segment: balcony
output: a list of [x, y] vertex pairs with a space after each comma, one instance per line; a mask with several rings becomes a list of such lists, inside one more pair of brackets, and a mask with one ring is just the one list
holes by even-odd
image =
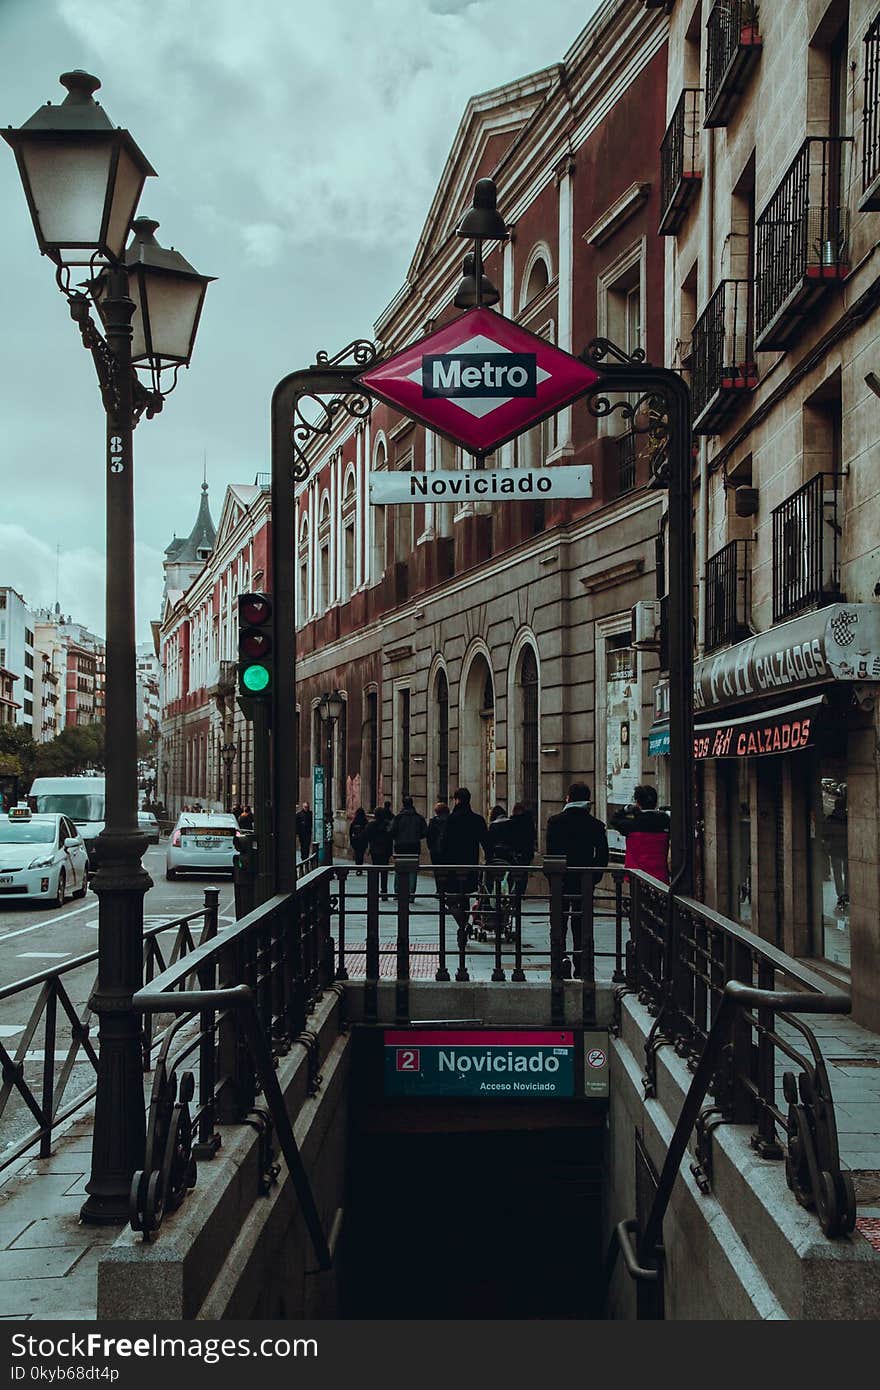
[[778, 622], [842, 598], [839, 581], [840, 527], [838, 523], [839, 474], [820, 473], [810, 479], [772, 513], [773, 577], [773, 621]]
[[754, 0], [717, 0], [709, 16], [707, 27], [706, 110], [704, 123], [706, 127], [726, 126], [760, 56], [762, 44], [757, 21], [757, 6]]
[[863, 107], [862, 184], [863, 193], [859, 206], [863, 211], [880, 211], [880, 12], [869, 26], [865, 38], [864, 84]]
[[235, 694], [237, 669], [236, 662], [227, 660], [208, 663], [204, 682], [206, 693], [211, 697]]
[[757, 244], [756, 349], [761, 350], [786, 350], [798, 333], [805, 315], [834, 286], [849, 274], [848, 213], [840, 204], [840, 189], [844, 186], [843, 167], [851, 137], [808, 137], [756, 224]]
[[701, 125], [702, 89], [685, 88], [682, 92], [660, 148], [661, 170], [661, 218], [658, 231], [662, 235], [676, 235], [682, 225], [688, 208], [698, 193], [702, 179]]
[[715, 435], [736, 409], [744, 396], [749, 394], [757, 384], [758, 376], [754, 361], [752, 319], [752, 282], [747, 280], [724, 280], [719, 285], [693, 329], [691, 355], [693, 426], [694, 434]]
[[706, 628], [705, 649], [707, 653], [735, 642], [748, 635], [750, 576], [748, 561], [750, 541], [734, 540], [708, 559], [706, 566]]

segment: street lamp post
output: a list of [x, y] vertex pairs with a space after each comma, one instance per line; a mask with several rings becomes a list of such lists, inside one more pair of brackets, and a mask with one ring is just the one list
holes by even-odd
[[[97, 841], [98, 871], [92, 883], [99, 900], [98, 975], [90, 1003], [99, 1020], [99, 1055], [92, 1162], [82, 1220], [95, 1224], [115, 1224], [127, 1219], [131, 1177], [143, 1161], [145, 1138], [141, 1018], [130, 1005], [143, 976], [143, 897], [153, 881], [140, 864], [147, 840], [138, 828], [132, 435], [141, 414], [156, 415], [176, 381], [178, 368], [189, 364], [208, 278], [198, 274], [175, 252], [162, 249], [153, 236], [158, 224], [145, 219], [132, 222], [145, 179], [155, 173], [127, 131], [114, 127], [93, 95], [101, 83], [92, 75], [76, 70], [60, 77], [69, 94], [59, 106], [44, 105], [20, 128], [1, 132], [15, 153], [40, 251], [55, 261], [56, 280], [95, 364], [106, 416], [106, 743], [112, 753], [106, 768], [106, 824]], [[91, 277], [81, 289], [70, 286], [73, 267], [87, 267]], [[163, 370], [173, 370], [172, 386], [163, 390]], [[149, 387], [136, 376], [135, 366], [148, 370]], [[105, 329], [103, 336], [91, 317], [95, 306]], [[136, 236], [126, 251], [126, 242], [132, 226]]]
[[338, 690], [334, 690], [331, 695], [325, 693], [318, 705], [319, 715], [326, 728], [325, 797], [325, 824], [324, 837], [325, 843], [329, 843], [329, 857], [332, 862], [333, 855], [333, 836], [334, 818], [333, 795], [333, 740], [335, 726], [342, 713], [343, 700]]
[[220, 750], [225, 772], [224, 781], [224, 809], [228, 814], [231, 810], [232, 803], [231, 782], [232, 766], [236, 756], [237, 749], [235, 743], [222, 743]]

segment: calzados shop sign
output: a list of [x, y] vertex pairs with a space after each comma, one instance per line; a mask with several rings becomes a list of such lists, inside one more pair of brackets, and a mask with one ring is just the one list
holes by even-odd
[[384, 1040], [384, 1089], [387, 1096], [493, 1096], [547, 1098], [572, 1097], [575, 1093], [575, 1043], [573, 1031], [504, 1031], [482, 1030], [465, 1031], [416, 1029], [387, 1031]]
[[824, 703], [823, 696], [812, 700], [764, 714], [709, 724], [697, 724], [694, 729], [694, 755], [696, 759], [733, 758], [780, 754], [804, 750], [814, 743], [818, 712]]

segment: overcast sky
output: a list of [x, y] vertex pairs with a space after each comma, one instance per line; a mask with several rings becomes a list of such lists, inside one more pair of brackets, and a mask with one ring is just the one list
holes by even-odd
[[[373, 322], [401, 285], [468, 96], [560, 60], [599, 3], [594, 0], [335, 0], [0, 0], [0, 51], [4, 57], [0, 124], [18, 126], [46, 100], [61, 101], [60, 72], [83, 67], [103, 81], [98, 96], [114, 123], [129, 129], [159, 175], [148, 181], [138, 211], [160, 220], [159, 241], [177, 247], [200, 271], [220, 278], [209, 288], [193, 362], [159, 418], [142, 421], [135, 434], [138, 638], [143, 641], [160, 609], [163, 551], [173, 533], [189, 534], [197, 510], [204, 455], [215, 523], [227, 482], [249, 482], [268, 467], [268, 406], [273, 385], [285, 373], [372, 330]], [[0, 584], [13, 584], [33, 606], [56, 599], [56, 547], [61, 546], [59, 597], [64, 611], [104, 633], [103, 415], [92, 365], [54, 282], [52, 263], [39, 256], [11, 150], [0, 147], [0, 193], [4, 314], [0, 355]]]

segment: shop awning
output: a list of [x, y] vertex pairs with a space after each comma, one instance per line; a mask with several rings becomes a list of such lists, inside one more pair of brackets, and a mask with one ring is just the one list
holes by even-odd
[[694, 727], [694, 755], [697, 760], [775, 755], [803, 751], [815, 743], [819, 712], [826, 702], [823, 695], [781, 707], [732, 719], [697, 723]]

